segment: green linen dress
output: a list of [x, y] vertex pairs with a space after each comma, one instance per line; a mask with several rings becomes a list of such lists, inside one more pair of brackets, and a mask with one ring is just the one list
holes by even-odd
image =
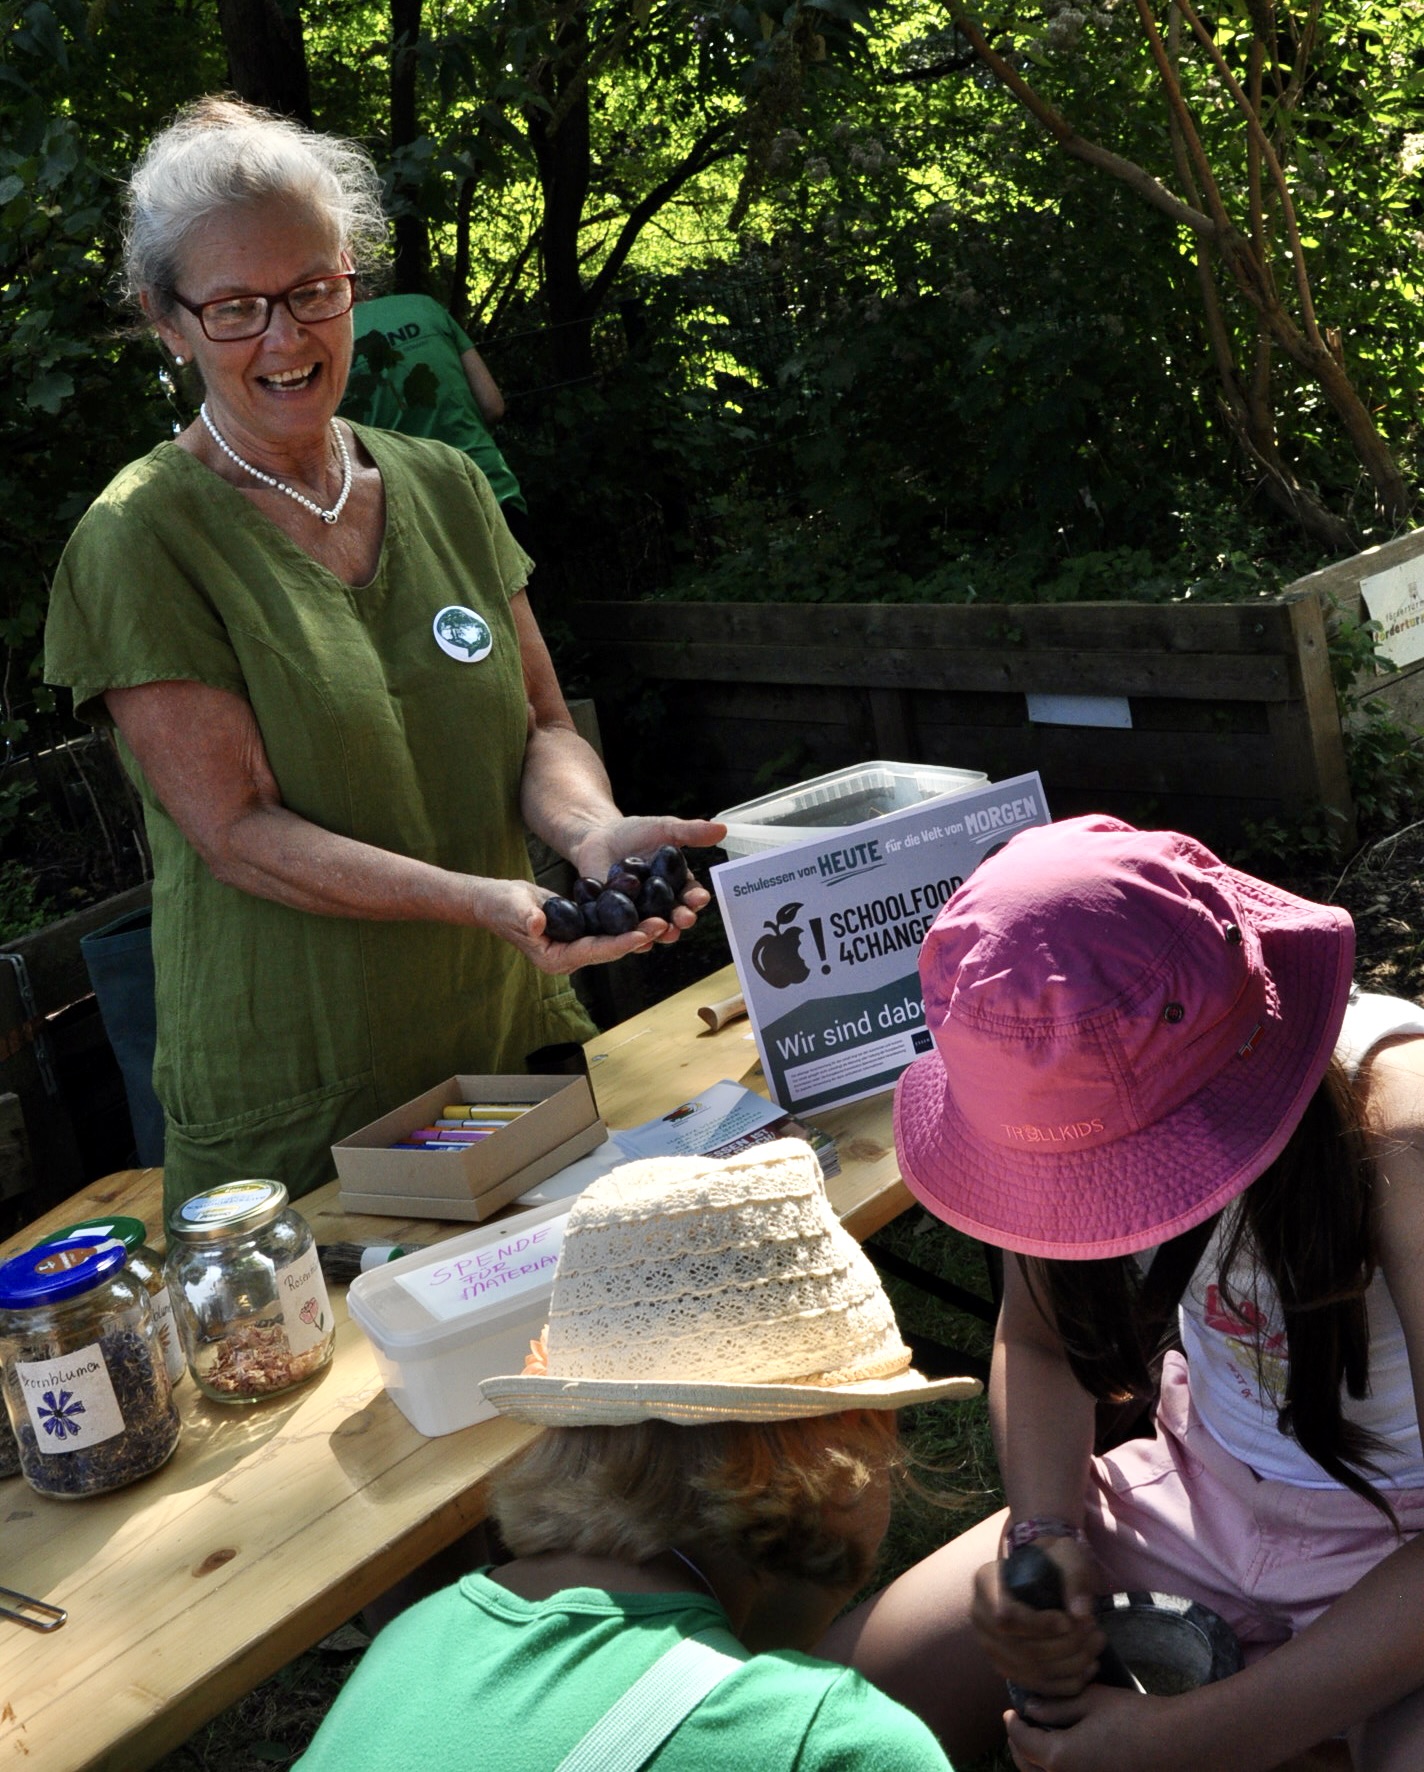
[[[79, 522], [56, 574], [46, 632], [46, 681], [71, 688], [79, 717], [109, 725], [104, 692], [161, 680], [194, 680], [241, 696], [252, 705], [285, 806], [328, 830], [458, 872], [508, 878], [530, 877], [518, 802], [528, 712], [510, 598], [524, 586], [531, 564], [509, 536], [484, 475], [462, 454], [440, 443], [361, 428], [359, 436], [383, 474], [388, 518], [380, 561], [370, 584], [352, 588], [314, 561], [236, 490], [171, 442], [123, 470]], [[178, 830], [120, 741], [120, 753], [142, 796], [155, 871], [153, 924], [158, 1022], [155, 1086], [166, 1115], [165, 1208], [234, 1176], [273, 1176], [297, 1196], [333, 1177], [330, 1143], [455, 1072], [521, 1073], [526, 1054], [553, 1041], [585, 1038], [593, 1030], [566, 981], [547, 978], [515, 949], [487, 932], [448, 924], [360, 920], [303, 913], [218, 882]], [[435, 617], [452, 606], [480, 617], [489, 638], [465, 615], [441, 624], [454, 657], [435, 638]]]

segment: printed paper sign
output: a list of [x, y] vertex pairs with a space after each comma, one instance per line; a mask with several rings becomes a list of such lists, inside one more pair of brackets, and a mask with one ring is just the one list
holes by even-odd
[[401, 1286], [435, 1317], [448, 1321], [490, 1304], [502, 1304], [507, 1299], [550, 1287], [567, 1223], [567, 1212], [522, 1230], [513, 1222], [507, 1234], [482, 1246], [395, 1277]]
[[1424, 556], [1361, 580], [1361, 592], [1370, 619], [1380, 625], [1376, 650], [1398, 668], [1424, 658]]
[[719, 864], [711, 873], [762, 1063], [773, 1097], [789, 1111], [804, 1112], [858, 1099], [891, 1087], [913, 1058], [930, 1049], [917, 970], [920, 943], [943, 904], [984, 857], [1021, 829], [1050, 822], [1041, 783], [1034, 773], [923, 804], [782, 849]]
[[783, 1110], [735, 1082], [724, 1079], [664, 1116], [616, 1135], [629, 1156], [644, 1157], [705, 1154], [783, 1118]]

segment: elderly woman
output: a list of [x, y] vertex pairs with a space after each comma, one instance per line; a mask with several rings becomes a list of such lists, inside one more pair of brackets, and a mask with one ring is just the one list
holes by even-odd
[[236, 102], [199, 100], [152, 142], [131, 178], [126, 263], [131, 290], [175, 364], [193, 367], [206, 395], [197, 422], [118, 475], [79, 524], [56, 574], [46, 638], [47, 680], [71, 688], [79, 716], [112, 727], [143, 797], [155, 871], [154, 934], [159, 1035], [154, 1081], [166, 1112], [166, 1205], [237, 1174], [274, 1175], [297, 1196], [331, 1175], [330, 1142], [453, 1072], [518, 1072], [538, 1046], [587, 1035], [589, 1024], [561, 974], [676, 939], [708, 897], [690, 886], [668, 921], [650, 919], [625, 935], [551, 943], [525, 853], [526, 826], [589, 876], [654, 845], [715, 843], [722, 828], [702, 821], [623, 816], [596, 756], [575, 733], [525, 591], [531, 563], [510, 538], [483, 474], [453, 448], [336, 421], [351, 358], [353, 285], [386, 238], [374, 167], [358, 149]]
[[523, 1375], [486, 1380], [484, 1391], [499, 1411], [548, 1429], [500, 1478], [493, 1509], [514, 1560], [468, 1577], [407, 1611], [376, 1638], [301, 1762], [302, 1772], [397, 1772], [415, 1759], [451, 1772], [497, 1764], [506, 1772], [614, 1765], [631, 1772], [656, 1755], [657, 1772], [722, 1772], [743, 1762], [775, 1772], [945, 1772], [946, 1760], [925, 1727], [856, 1674], [805, 1654], [870, 1571], [886, 1526], [897, 1407], [978, 1390], [971, 1379], [927, 1381], [914, 1371], [872, 1266], [834, 1216], [809, 1147], [787, 1139], [727, 1160], [667, 1159], [628, 1164], [594, 1183], [572, 1209], [554, 1279], [548, 1326]]

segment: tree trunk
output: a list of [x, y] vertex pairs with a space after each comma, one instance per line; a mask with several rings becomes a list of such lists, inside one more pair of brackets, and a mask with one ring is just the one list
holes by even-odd
[[[1270, 397], [1270, 346], [1278, 348], [1312, 378], [1335, 413], [1375, 491], [1381, 513], [1394, 525], [1408, 521], [1412, 503], [1408, 487], [1387, 443], [1337, 355], [1320, 330], [1288, 182], [1250, 96], [1237, 85], [1213, 39], [1186, 0], [1172, 0], [1207, 49], [1215, 69], [1244, 112], [1248, 124], [1250, 232], [1243, 232], [1228, 214], [1182, 90], [1174, 58], [1179, 43], [1173, 29], [1170, 54], [1146, 0], [1136, 2], [1166, 100], [1176, 169], [1189, 200], [1178, 197], [1142, 167], [1087, 139], [1026, 81], [1019, 67], [992, 44], [982, 26], [964, 10], [964, 0], [946, 0], [954, 22], [989, 69], [1068, 154], [1119, 179], [1150, 204], [1196, 234], [1209, 333], [1223, 391], [1222, 406], [1239, 444], [1265, 475], [1268, 492], [1313, 536], [1343, 550], [1357, 544], [1350, 527], [1297, 480], [1280, 458]], [[1220, 263], [1253, 313], [1256, 359], [1250, 382], [1243, 387], [1221, 310], [1211, 266]], [[1265, 173], [1279, 201], [1297, 315], [1288, 312], [1277, 288], [1263, 221]], [[1261, 57], [1253, 52], [1250, 77], [1255, 91]]]
[[474, 177], [466, 177], [460, 184], [457, 197], [455, 243], [447, 303], [448, 310], [457, 323], [463, 327], [467, 326], [470, 304], [469, 287], [470, 237], [475, 181]]
[[[422, 0], [391, 0], [390, 124], [391, 148], [395, 154], [415, 142], [420, 133], [417, 111], [418, 60], [415, 52], [421, 29]], [[394, 282], [399, 293], [418, 293], [424, 289], [429, 260], [428, 232], [415, 190], [397, 185], [397, 208], [394, 223], [395, 251]]]
[[553, 114], [529, 109], [525, 119], [540, 181], [543, 212], [541, 236], [542, 277], [546, 307], [552, 329], [553, 368], [557, 381], [583, 380], [593, 375], [592, 306], [579, 269], [579, 238], [590, 177], [589, 99], [586, 66], [588, 55], [587, 21], [580, 10], [567, 19], [557, 37], [557, 54], [542, 83]]
[[228, 75], [233, 90], [245, 100], [311, 125], [313, 120], [301, 12], [293, 0], [218, 0], [218, 18], [228, 62]]

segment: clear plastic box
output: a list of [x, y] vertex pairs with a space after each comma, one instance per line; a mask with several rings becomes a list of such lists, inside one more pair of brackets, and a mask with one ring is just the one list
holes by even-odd
[[721, 846], [730, 859], [781, 848], [931, 800], [969, 792], [988, 783], [987, 773], [949, 767], [878, 760], [836, 771], [729, 808], [715, 816], [729, 828]]
[[462, 1233], [374, 1268], [352, 1280], [347, 1297], [348, 1313], [371, 1340], [383, 1385], [411, 1424], [426, 1437], [451, 1433], [496, 1414], [479, 1389], [483, 1378], [521, 1372], [530, 1341], [540, 1335], [546, 1318], [554, 1270], [571, 1201], [561, 1200], [515, 1213], [493, 1224]]

